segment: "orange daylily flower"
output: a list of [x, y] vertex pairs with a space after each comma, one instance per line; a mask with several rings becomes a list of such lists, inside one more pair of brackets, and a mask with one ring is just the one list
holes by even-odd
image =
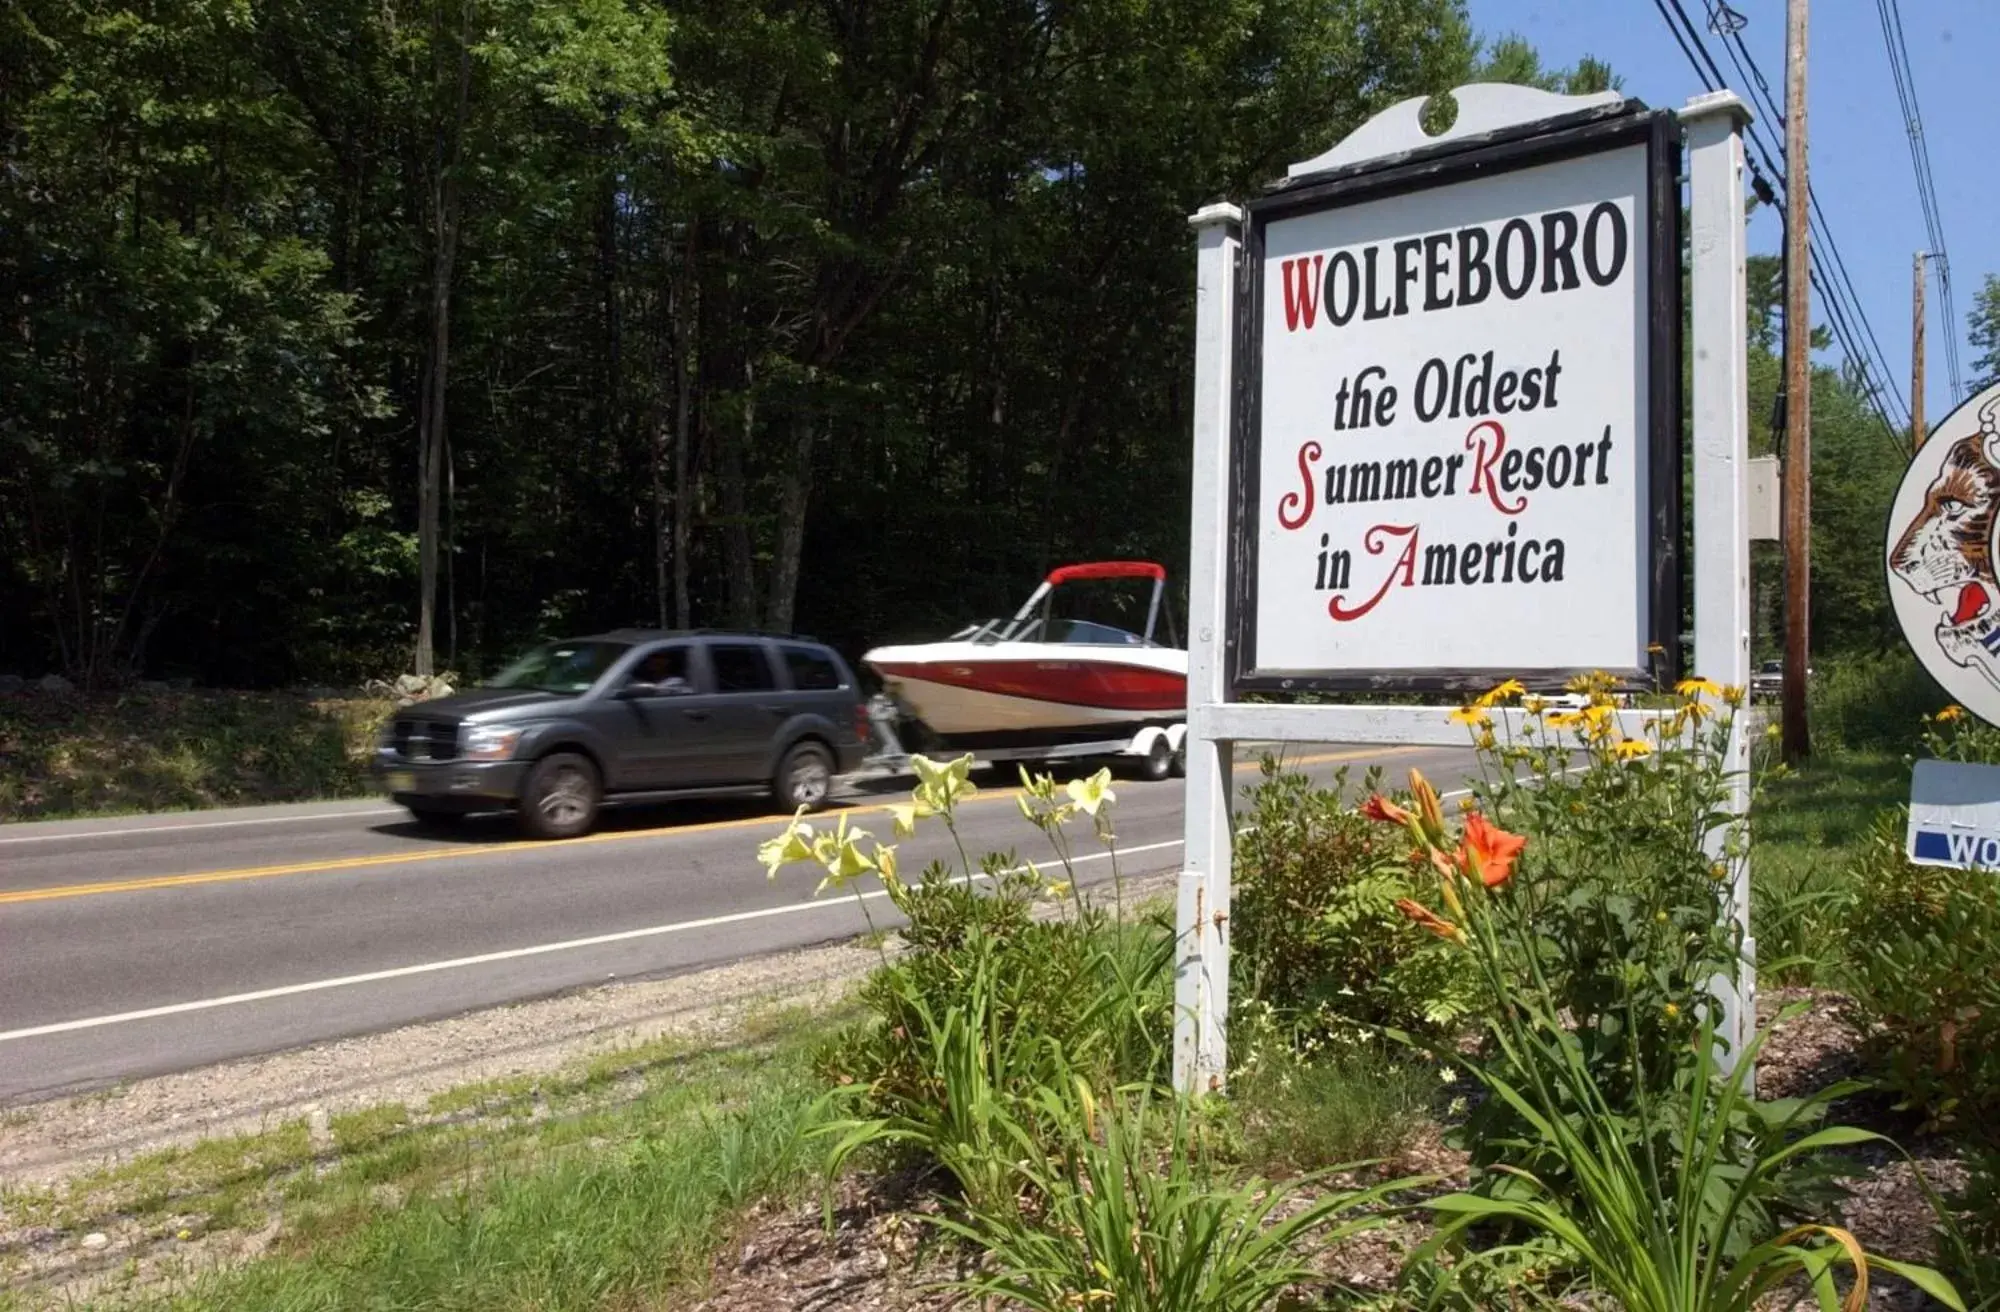
[[1370, 796], [1358, 809], [1358, 813], [1364, 817], [1378, 822], [1402, 825], [1407, 824], [1412, 818], [1411, 812], [1395, 804], [1379, 794]]
[[1476, 875], [1487, 888], [1498, 888], [1511, 877], [1515, 860], [1528, 843], [1526, 838], [1501, 829], [1489, 822], [1482, 813], [1475, 812], [1467, 815], [1460, 852], [1461, 863], [1469, 875]]
[[1407, 898], [1398, 900], [1397, 907], [1413, 922], [1442, 938], [1463, 944], [1467, 941], [1467, 935], [1463, 929], [1440, 917], [1416, 901]]
[[1419, 770], [1413, 768], [1410, 772], [1411, 791], [1417, 806], [1417, 811], [1423, 830], [1433, 842], [1441, 841], [1444, 835], [1444, 820], [1439, 796], [1434, 788]]

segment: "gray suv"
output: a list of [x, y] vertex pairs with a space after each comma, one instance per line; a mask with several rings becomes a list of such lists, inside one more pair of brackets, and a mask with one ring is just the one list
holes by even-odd
[[549, 839], [576, 836], [591, 828], [602, 802], [767, 787], [785, 811], [825, 805], [835, 776], [857, 768], [867, 752], [868, 720], [852, 671], [835, 651], [809, 639], [738, 633], [626, 630], [537, 647], [479, 688], [402, 709], [386, 729], [374, 760], [374, 777], [389, 797], [423, 821], [446, 822], [475, 811], [512, 807], [528, 834]]

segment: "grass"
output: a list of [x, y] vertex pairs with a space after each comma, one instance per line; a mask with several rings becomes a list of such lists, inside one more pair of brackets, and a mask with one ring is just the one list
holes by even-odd
[[1365, 1050], [1308, 1063], [1284, 1054], [1232, 1079], [1231, 1098], [1240, 1122], [1244, 1163], [1258, 1173], [1275, 1178], [1362, 1160], [1388, 1159], [1407, 1146], [1430, 1119], [1438, 1086], [1436, 1072], [1419, 1061], [1394, 1059]]
[[1838, 971], [1836, 918], [1849, 881], [1849, 871], [1872, 825], [1882, 811], [1908, 801], [1909, 767], [1899, 753], [1857, 750], [1828, 752], [1800, 769], [1769, 781], [1752, 808], [1751, 874], [1753, 894], [1752, 920], [1757, 936], [1761, 970], [1769, 983], [1794, 985], [1824, 983]]
[[359, 698], [314, 698], [297, 694], [190, 691], [57, 696], [31, 693], [0, 697], [0, 822], [306, 800], [361, 795], [370, 789], [364, 768], [391, 702]]
[[[797, 1195], [813, 1177], [823, 1150], [802, 1137], [819, 1114], [821, 1087], [809, 1068], [809, 1050], [840, 1016], [792, 1011], [749, 1019], [727, 1046], [695, 1050], [682, 1043], [653, 1043], [579, 1063], [556, 1075], [472, 1086], [415, 1112], [394, 1104], [332, 1117], [332, 1148], [316, 1155], [305, 1122], [141, 1158], [76, 1181], [58, 1194], [9, 1193], [0, 1204], [13, 1221], [53, 1225], [76, 1236], [95, 1229], [149, 1239], [153, 1248], [124, 1286], [97, 1295], [99, 1301], [164, 1309], [303, 1308], [342, 1306], [558, 1310], [646, 1305], [703, 1280], [713, 1253], [749, 1204], [766, 1197]], [[280, 1225], [267, 1255], [243, 1265], [198, 1270], [189, 1242], [259, 1231], [275, 1218]]]

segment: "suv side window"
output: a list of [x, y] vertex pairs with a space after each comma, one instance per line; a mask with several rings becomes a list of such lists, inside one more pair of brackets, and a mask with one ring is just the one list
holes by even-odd
[[807, 647], [787, 645], [781, 649], [793, 689], [800, 691], [828, 691], [837, 690], [844, 686], [842, 675], [826, 651]]
[[694, 683], [690, 667], [690, 648], [683, 643], [658, 648], [646, 654], [632, 669], [627, 682], [640, 682], [660, 685], [663, 692], [669, 690], [669, 685], [678, 684], [678, 691], [685, 693], [693, 691]]
[[765, 650], [761, 645], [716, 643], [709, 645], [708, 652], [715, 682], [715, 691], [720, 694], [764, 692], [776, 689], [776, 683], [771, 665]]

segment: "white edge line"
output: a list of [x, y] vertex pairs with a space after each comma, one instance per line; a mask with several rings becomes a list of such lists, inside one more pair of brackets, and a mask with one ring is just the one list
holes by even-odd
[[160, 825], [93, 829], [55, 834], [41, 834], [0, 837], [0, 846], [44, 842], [115, 838], [131, 835], [172, 833], [195, 830], [316, 821], [336, 821], [406, 813], [400, 807], [386, 807], [361, 810], [330, 811], [326, 813], [194, 822]]
[[[0, 1043], [4, 1043], [197, 1012], [327, 990], [386, 981], [640, 939], [845, 906], [845, 900], [813, 901], [751, 910], [698, 919], [326, 979], [1, 1032]], [[1181, 847], [1185, 840], [1173, 839], [1102, 853], [1087, 854], [1072, 859], [1072, 865]], [[1061, 864], [1056, 861], [1026, 863], [1026, 867], [1041, 871]], [[1471, 793], [1470, 787], [1439, 794], [1443, 799]], [[859, 894], [867, 899], [887, 897], [885, 889]]]
[[[0, 1032], [0, 1044], [9, 1042], [276, 999], [313, 992], [386, 981], [652, 937], [729, 925], [786, 915], [846, 907], [847, 899], [788, 904], [612, 933], [300, 983], [119, 1013]], [[1175, 839], [1117, 850], [1116, 856], [1127, 857], [1182, 846], [1183, 839]], [[1072, 865], [1109, 859], [1115, 853], [1105, 852], [1073, 857]], [[1026, 863], [1024, 867], [1042, 871], [1062, 864], [1056, 861]], [[887, 897], [885, 889], [859, 894], [868, 899]]]

